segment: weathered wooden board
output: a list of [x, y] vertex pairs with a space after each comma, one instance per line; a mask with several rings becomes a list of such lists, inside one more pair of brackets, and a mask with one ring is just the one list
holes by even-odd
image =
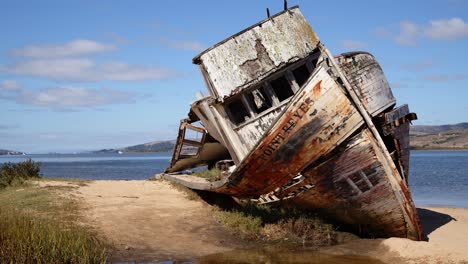
[[[277, 197], [282, 198], [306, 185], [314, 186], [291, 199], [290, 202], [305, 208], [317, 210], [343, 223], [355, 226], [368, 235], [382, 236], [387, 237], [391, 236], [406, 237], [419, 240], [421, 235], [418, 219], [414, 209], [407, 213], [406, 206], [400, 203], [394, 192], [408, 192], [407, 186], [403, 185], [395, 191], [390, 181], [390, 177], [401, 177], [397, 175], [388, 175], [376, 153], [376, 146], [372, 134], [366, 128], [339, 147], [319, 164], [312, 164], [302, 172], [305, 180], [283, 192], [276, 193]], [[413, 201], [405, 201], [411, 205]], [[405, 214], [412, 214], [406, 218]], [[414, 219], [407, 222], [407, 218]]]
[[231, 175], [229, 181], [229, 185], [217, 191], [230, 193], [239, 197], [252, 197], [269, 192], [289, 181], [311, 163], [332, 150], [363, 124], [363, 120], [344, 93], [341, 88], [328, 73], [326, 68], [320, 67], [305, 86], [303, 90], [296, 94], [288, 106], [267, 134]]
[[395, 105], [396, 101], [381, 67], [371, 54], [363, 52], [354, 52], [350, 53], [345, 53], [335, 57], [351, 85], [358, 95], [361, 101], [370, 115], [375, 116], [391, 106]]
[[252, 149], [259, 141], [265, 134], [269, 129], [273, 123], [284, 109], [286, 105], [280, 106], [282, 107], [275, 108], [261, 116], [239, 127], [234, 129], [238, 134], [244, 144], [248, 149]]
[[238, 93], [244, 89], [260, 82], [263, 78], [293, 62], [304, 58], [314, 50], [319, 41], [317, 36], [305, 19], [298, 8], [294, 7], [267, 19], [225, 40], [197, 56], [193, 61], [202, 67], [202, 72], [211, 94], [221, 100]]

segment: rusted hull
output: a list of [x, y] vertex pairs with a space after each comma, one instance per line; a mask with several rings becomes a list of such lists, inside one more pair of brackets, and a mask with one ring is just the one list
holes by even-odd
[[[395, 172], [389, 175], [384, 167], [378, 154], [378, 147], [370, 132], [364, 129], [337, 149], [319, 164], [314, 164], [305, 169], [301, 174], [306, 178], [302, 182], [282, 193], [276, 195], [280, 199], [293, 193], [297, 194], [289, 201], [304, 208], [317, 210], [330, 217], [342, 223], [351, 225], [368, 235], [379, 237], [387, 237], [391, 236], [406, 237], [416, 240], [421, 240], [421, 231], [418, 218], [407, 186], [401, 178], [399, 174]], [[298, 191], [305, 185], [314, 186], [302, 192]], [[395, 187], [391, 181], [396, 180], [399, 184]]]
[[[329, 74], [326, 68], [319, 68], [302, 90], [291, 101], [267, 134], [229, 177], [221, 182], [190, 184], [179, 178], [178, 182], [193, 188], [227, 194], [240, 198], [262, 198], [276, 200], [286, 200], [305, 208], [318, 210], [343, 223], [360, 226], [363, 231], [378, 236], [389, 236], [406, 237], [416, 240], [422, 239], [419, 220], [406, 183], [394, 165], [389, 167], [385, 162], [385, 149], [380, 148], [374, 136], [366, 126], [362, 116], [338, 83]], [[290, 184], [299, 176], [303, 180]]]
[[350, 102], [341, 88], [327, 72], [326, 68], [320, 68], [309, 81], [305, 88], [295, 96], [276, 122], [250, 154], [246, 157], [229, 178], [229, 184], [213, 191], [230, 194], [242, 198], [252, 198], [270, 192], [287, 183], [310, 164], [330, 152], [338, 145], [345, 140], [363, 124], [363, 119]]
[[[260, 203], [289, 202], [308, 209], [318, 210], [340, 222], [360, 227], [361, 231], [376, 236], [395, 236], [421, 240], [421, 230], [418, 217], [407, 184], [409, 161], [408, 136], [409, 122], [413, 117], [404, 106], [393, 110], [395, 99], [381, 68], [372, 55], [364, 52], [346, 53], [334, 58], [322, 44], [296, 6], [264, 20], [230, 37], [197, 56], [193, 61], [199, 66], [210, 95], [199, 99], [192, 104], [188, 118], [183, 121], [170, 167], [165, 172], [173, 172], [196, 166], [222, 162], [228, 155], [230, 164], [222, 180], [211, 182], [197, 177], [165, 174], [164, 177], [193, 189], [204, 190], [227, 194], [240, 198], [254, 200]], [[199, 142], [186, 135], [187, 127], [203, 134]], [[203, 128], [189, 125], [198, 121], [203, 124]]]

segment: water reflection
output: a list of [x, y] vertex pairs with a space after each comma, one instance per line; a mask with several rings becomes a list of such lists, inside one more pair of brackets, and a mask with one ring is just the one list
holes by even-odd
[[320, 253], [320, 251], [305, 250], [263, 249], [238, 250], [205, 256], [198, 259], [196, 263], [206, 264], [217, 263], [242, 264], [247, 263], [295, 263], [340, 264], [352, 264], [365, 263], [374, 264], [385, 263], [376, 259], [368, 257], [351, 255], [341, 255], [339, 256]]

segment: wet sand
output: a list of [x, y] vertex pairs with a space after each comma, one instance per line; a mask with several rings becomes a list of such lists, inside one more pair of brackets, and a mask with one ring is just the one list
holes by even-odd
[[[40, 181], [41, 186], [65, 184], [76, 186], [62, 195], [71, 195], [83, 202], [83, 222], [97, 232], [101, 238], [111, 243], [116, 248], [110, 260], [129, 261], [191, 260], [199, 257], [247, 248], [254, 245], [239, 240], [228, 233], [213, 217], [213, 209], [208, 205], [200, 201], [188, 200], [185, 193], [178, 191], [165, 181], [92, 181], [85, 184], [62, 181]], [[422, 221], [423, 228], [428, 236], [428, 241], [418, 242], [400, 238], [376, 239], [359, 239], [343, 244], [322, 249], [320, 252], [330, 255], [354, 255], [371, 257], [386, 263], [468, 263], [468, 209], [452, 208], [420, 208], [419, 211]]]

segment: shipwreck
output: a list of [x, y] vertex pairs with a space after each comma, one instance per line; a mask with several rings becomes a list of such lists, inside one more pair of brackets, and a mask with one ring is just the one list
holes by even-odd
[[[297, 5], [272, 16], [222, 41], [195, 57], [192, 62], [198, 66], [207, 87], [208, 95], [197, 94], [197, 99], [192, 103], [187, 117], [181, 120], [178, 136], [170, 165], [161, 177], [181, 184], [193, 189], [226, 194], [241, 199], [247, 199], [260, 203], [289, 203], [318, 212], [344, 224], [358, 226], [361, 231], [380, 237], [394, 236], [420, 240], [422, 235], [419, 219], [408, 186], [409, 148], [409, 122], [417, 117], [405, 104], [396, 108], [396, 101], [382, 70], [373, 55], [365, 52], [353, 52], [332, 56], [300, 12]], [[185, 170], [201, 166], [216, 167], [222, 170], [222, 178], [212, 181], [185, 174]]]

